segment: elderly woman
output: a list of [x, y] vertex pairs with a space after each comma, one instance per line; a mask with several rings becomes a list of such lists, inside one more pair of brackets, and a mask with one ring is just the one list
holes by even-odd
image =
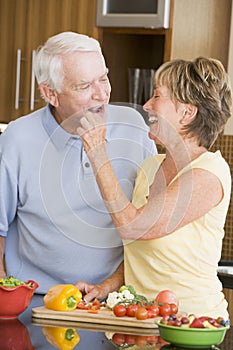
[[149, 137], [155, 142], [162, 144], [166, 150], [165, 154], [160, 154], [146, 160], [142, 165], [137, 178], [132, 204], [127, 200], [115, 176], [106, 151], [105, 128], [100, 116], [87, 114], [81, 121], [81, 126], [77, 131], [81, 136], [87, 153], [94, 169], [99, 188], [118, 231], [124, 242], [125, 256], [125, 283], [133, 285], [137, 291], [152, 300], [160, 290], [169, 288], [176, 293], [180, 301], [180, 310], [199, 315], [207, 314], [214, 317], [228, 317], [227, 303], [222, 292], [222, 286], [217, 276], [217, 267], [221, 254], [222, 240], [224, 236], [224, 225], [229, 204], [231, 188], [231, 176], [229, 168], [219, 151], [214, 153], [209, 150], [231, 115], [232, 94], [228, 78], [223, 66], [218, 60], [200, 57], [192, 61], [176, 60], [164, 64], [156, 71], [154, 85], [154, 94], [144, 106], [149, 115], [150, 127]]

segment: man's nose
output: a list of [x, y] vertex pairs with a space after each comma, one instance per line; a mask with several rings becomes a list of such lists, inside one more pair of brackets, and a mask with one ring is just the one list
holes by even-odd
[[101, 85], [97, 83], [93, 84], [93, 91], [92, 96], [94, 99], [103, 100], [106, 98], [107, 92], [107, 91], [106, 87]]

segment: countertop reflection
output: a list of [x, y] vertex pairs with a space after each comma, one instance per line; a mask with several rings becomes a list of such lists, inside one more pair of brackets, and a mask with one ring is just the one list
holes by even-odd
[[[36, 349], [47, 350], [62, 349], [59, 345], [59, 338], [55, 342], [52, 336], [58, 337], [59, 331], [54, 332], [55, 327], [67, 329], [73, 329], [77, 335], [74, 342], [70, 342], [71, 348], [63, 347], [63, 349], [87, 350], [91, 349], [100, 350], [127, 349], [126, 347], [118, 346], [117, 341], [120, 345], [120, 336], [127, 337], [127, 342], [130, 343], [130, 338], [132, 343], [127, 346], [127, 348], [141, 350], [147, 349], [154, 350], [173, 350], [173, 347], [162, 342], [157, 329], [141, 329], [136, 332], [127, 331], [127, 327], [113, 327], [106, 325], [93, 325], [85, 323], [76, 324], [71, 322], [67, 324], [65, 320], [62, 324], [55, 320], [41, 320], [32, 318], [32, 308], [43, 305], [43, 296], [38, 295], [34, 295], [33, 299], [28, 309], [18, 317], [15, 321], [0, 320], [0, 350], [31, 350]], [[233, 326], [227, 333], [223, 343], [217, 346], [217, 349], [224, 350], [233, 350]], [[111, 337], [115, 334], [117, 334], [114, 339]], [[135, 345], [135, 339], [137, 340]]]

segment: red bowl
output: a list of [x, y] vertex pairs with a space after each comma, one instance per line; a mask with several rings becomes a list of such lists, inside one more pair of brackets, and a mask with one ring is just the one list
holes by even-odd
[[30, 283], [30, 285], [20, 285], [13, 288], [2, 286], [0, 284], [0, 319], [13, 319], [18, 317], [29, 305], [35, 291], [39, 285], [35, 281], [30, 280], [25, 283]]

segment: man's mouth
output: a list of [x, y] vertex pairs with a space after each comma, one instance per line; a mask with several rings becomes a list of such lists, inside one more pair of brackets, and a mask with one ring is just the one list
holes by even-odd
[[104, 105], [99, 106], [93, 107], [88, 109], [89, 112], [94, 113], [103, 113], [104, 111]]

